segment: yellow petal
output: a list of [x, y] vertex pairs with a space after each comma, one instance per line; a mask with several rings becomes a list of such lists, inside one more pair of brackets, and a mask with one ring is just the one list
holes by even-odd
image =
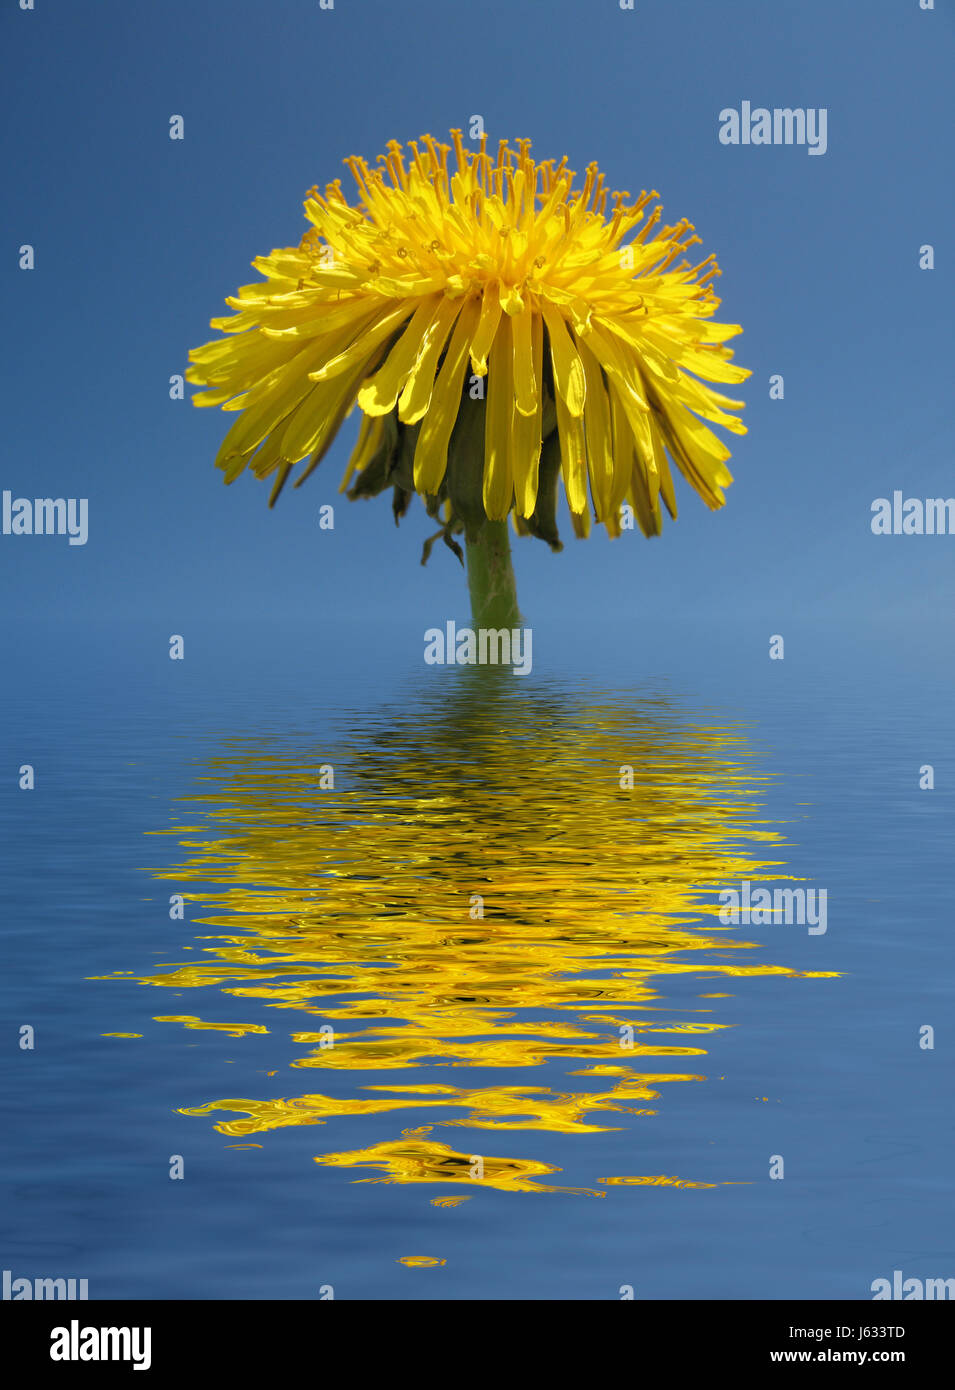
[[423, 337], [417, 359], [408, 378], [398, 403], [399, 419], [406, 424], [413, 424], [420, 420], [428, 410], [435, 383], [435, 373], [442, 349], [461, 308], [461, 301], [444, 298]]
[[611, 443], [614, 466], [614, 477], [608, 516], [616, 517], [631, 488], [635, 443], [626, 413], [617, 392], [611, 384], [609, 392], [611, 427]]
[[[520, 395], [516, 394], [517, 411], [513, 418], [512, 443], [512, 464], [516, 508], [519, 516], [530, 517], [536, 508], [540, 459], [542, 447], [542, 393], [535, 390], [535, 407], [532, 413], [523, 413], [520, 408]], [[510, 321], [514, 338], [514, 359], [515, 393], [519, 392], [518, 382], [519, 360], [517, 343], [518, 325], [524, 319], [528, 320], [530, 341], [527, 345], [528, 370], [535, 383], [542, 381], [543, 355], [543, 321], [540, 315], [526, 313]]]
[[376, 317], [373, 322], [365, 315], [356, 337], [353, 327], [350, 333], [344, 327], [340, 332], [346, 346], [340, 351], [336, 347], [333, 355], [316, 371], [310, 374], [313, 381], [323, 381], [348, 371], [357, 363], [370, 357], [375, 348], [388, 339], [413, 312], [413, 305], [403, 303]]
[[486, 287], [481, 301], [480, 316], [471, 345], [471, 360], [474, 372], [478, 376], [486, 375], [488, 368], [488, 354], [496, 335], [502, 312], [498, 291], [496, 283], [492, 282]]
[[567, 408], [562, 395], [558, 392], [556, 399], [556, 410], [561, 451], [561, 470], [564, 486], [572, 516], [587, 512], [588, 507], [587, 490], [587, 463], [584, 427], [582, 419], [571, 415]]
[[216, 458], [216, 465], [221, 466], [231, 458], [246, 452], [257, 445], [280, 424], [309, 392], [308, 370], [315, 363], [315, 349], [303, 353], [283, 368], [279, 379], [275, 380], [268, 391], [242, 412], [225, 436]]
[[420, 352], [423, 339], [439, 305], [440, 297], [436, 295], [422, 300], [398, 342], [393, 346], [381, 368], [362, 388], [358, 397], [359, 406], [366, 414], [377, 415], [387, 414], [392, 410]]
[[641, 382], [632, 359], [622, 352], [615, 341], [596, 327], [592, 327], [587, 336], [588, 345], [611, 381], [619, 385], [622, 396], [628, 400], [628, 407], [639, 412], [646, 412], [650, 408], [644, 395]]
[[489, 356], [485, 428], [485, 458], [483, 488], [484, 507], [488, 517], [493, 520], [505, 519], [510, 509], [513, 495], [510, 442], [514, 412], [513, 405], [513, 351], [511, 337], [510, 319], [506, 316], [501, 319]]
[[362, 414], [358, 437], [339, 488], [340, 493], [346, 492], [355, 473], [361, 471], [376, 451], [384, 429], [385, 417], [372, 417]]
[[699, 348], [669, 340], [665, 334], [656, 332], [649, 326], [644, 335], [660, 352], [668, 353], [678, 365], [707, 380], [738, 384], [749, 378], [751, 371], [733, 364], [716, 349]]
[[193, 405], [201, 407], [211, 407], [220, 405], [233, 399], [236, 393], [230, 389], [215, 391], [206, 391], [195, 394], [192, 398]]
[[[294, 464], [317, 448], [335, 419], [341, 420], [345, 406], [344, 396], [346, 391], [352, 384], [348, 377], [337, 379], [333, 382], [313, 386], [308, 396], [286, 422], [282, 431], [281, 452], [283, 457]], [[351, 403], [350, 396], [346, 404]]]
[[541, 364], [535, 365], [532, 344], [532, 320], [542, 327], [540, 315], [532, 312], [529, 304], [523, 312], [512, 317], [513, 353], [513, 368], [516, 408], [522, 415], [531, 416], [537, 412], [539, 405], [539, 385], [541, 378]]
[[672, 477], [664, 446], [664, 442], [654, 416], [650, 415], [649, 421], [652, 443], [660, 484], [660, 492], [671, 518], [676, 520], [677, 514], [677, 507]]
[[644, 535], [648, 537], [662, 533], [662, 516], [659, 505], [658, 494], [651, 495], [645, 471], [635, 456], [629, 497], [639, 524]]
[[658, 407], [656, 417], [666, 447], [677, 466], [709, 508], [716, 509], [722, 506], [725, 500], [721, 487], [732, 483], [732, 476], [724, 466], [724, 461], [729, 455], [729, 451], [701, 422], [695, 421], [699, 431], [697, 439], [685, 428], [687, 422], [695, 419], [683, 407], [677, 406], [671, 410], [663, 408], [662, 403]]
[[414, 457], [414, 482], [417, 492], [425, 494], [436, 494], [445, 475], [449, 442], [460, 405], [464, 374], [472, 335], [478, 323], [481, 302], [475, 298], [466, 302], [457, 320], [445, 358], [437, 376], [429, 408], [422, 422]]
[[[295, 488], [300, 487], [317, 467], [330, 448], [345, 418], [352, 408], [357, 390], [365, 372], [364, 363], [353, 374], [337, 379], [333, 385], [319, 386], [319, 390], [328, 393], [323, 414], [318, 421], [317, 426], [307, 442], [305, 452], [312, 452], [309, 462], [296, 481]], [[385, 349], [382, 344], [370, 366], [375, 367]], [[300, 434], [298, 442], [303, 441]]]
[[230, 466], [226, 471], [226, 481], [231, 483], [248, 461], [254, 475], [261, 480], [268, 477], [275, 469], [281, 458], [281, 430], [277, 429], [270, 434], [252, 456]]
[[586, 377], [586, 405], [584, 420], [590, 485], [596, 519], [602, 522], [611, 510], [614, 478], [614, 461], [612, 449], [610, 407], [600, 365], [586, 346], [582, 340], [577, 346]]
[[568, 414], [579, 419], [583, 416], [586, 393], [586, 380], [581, 362], [565, 322], [559, 310], [544, 300], [542, 304], [542, 310], [549, 337], [555, 384], [555, 394]]

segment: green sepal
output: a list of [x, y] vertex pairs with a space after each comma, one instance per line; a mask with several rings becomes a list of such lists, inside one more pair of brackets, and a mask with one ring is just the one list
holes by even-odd
[[463, 527], [468, 540], [473, 540], [486, 518], [483, 497], [483, 486], [485, 451], [485, 401], [471, 399], [469, 393], [464, 393], [449, 444], [447, 469], [445, 483], [453, 514]]
[[564, 548], [559, 536], [556, 519], [561, 460], [559, 435], [556, 428], [543, 442], [539, 468], [537, 498], [534, 513], [525, 521], [531, 535], [545, 541], [556, 554]]
[[352, 500], [374, 496], [385, 490], [392, 482], [392, 474], [399, 445], [399, 432], [396, 411], [385, 417], [382, 438], [376, 450], [363, 469], [359, 472], [346, 495]]

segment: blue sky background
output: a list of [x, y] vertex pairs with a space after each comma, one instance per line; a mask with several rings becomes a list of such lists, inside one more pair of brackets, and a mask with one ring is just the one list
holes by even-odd
[[[651, 543], [635, 532], [611, 543], [601, 531], [555, 556], [540, 542], [514, 541], [519, 592], [527, 620], [584, 625], [598, 613], [622, 624], [652, 616], [670, 623], [742, 620], [773, 633], [791, 621], [933, 623], [952, 606], [954, 537], [873, 538], [869, 503], [899, 487], [912, 496], [953, 496], [952, 316], [953, 18], [946, 2], [925, 13], [916, 0], [804, 0], [798, 5], [749, 0], [641, 0], [627, 13], [613, 0], [490, 0], [480, 5], [431, 0], [337, 0], [331, 12], [312, 0], [37, 1], [33, 13], [5, 0], [1, 19], [6, 126], [3, 254], [5, 433], [0, 485], [16, 494], [89, 497], [91, 538], [84, 549], [57, 539], [0, 537], [5, 611], [23, 621], [144, 621], [182, 632], [189, 620], [303, 623], [402, 616], [415, 630], [467, 609], [463, 572], [441, 547], [422, 570], [419, 546], [431, 528], [418, 503], [396, 531], [387, 497], [351, 504], [336, 495], [355, 419], [311, 481], [267, 511], [268, 486], [247, 475], [227, 490], [212, 462], [228, 417], [168, 399], [168, 383], [237, 285], [254, 280], [253, 256], [300, 239], [304, 190], [343, 175], [343, 155], [377, 156], [389, 139], [444, 134], [479, 112], [492, 138], [530, 136], [538, 157], [567, 155], [576, 170], [597, 159], [612, 188], [658, 188], [669, 221], [687, 215], [723, 265], [721, 319], [744, 324], [736, 358], [755, 372], [746, 385], [748, 436], [732, 443], [735, 481], [723, 511], [712, 515], [678, 478], [679, 520]], [[799, 147], [725, 147], [718, 142], [719, 111], [748, 99], [755, 105], [828, 108], [829, 151], [820, 158]], [[338, 501], [334, 533], [318, 531], [319, 505]], [[20, 244], [36, 246], [36, 270], [18, 270]], [[921, 244], [935, 244], [936, 270], [918, 269]], [[769, 376], [785, 375], [785, 401], [769, 401]], [[169, 115], [185, 117], [185, 141], [168, 140]]]

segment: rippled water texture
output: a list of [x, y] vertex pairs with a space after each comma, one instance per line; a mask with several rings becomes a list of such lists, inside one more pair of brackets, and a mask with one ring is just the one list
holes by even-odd
[[[295, 1090], [216, 1098], [183, 1113], [211, 1118], [220, 1133], [247, 1140], [283, 1127], [323, 1124], [316, 1161], [400, 1183], [453, 1185], [461, 1201], [490, 1185], [509, 1191], [606, 1191], [560, 1187], [558, 1165], [530, 1157], [521, 1141], [527, 1131], [599, 1135], [614, 1126], [634, 1133], [676, 1082], [700, 1082], [709, 1034], [736, 1021], [721, 992], [728, 978], [791, 973], [784, 964], [752, 964], [744, 934], [719, 926], [707, 886], [780, 876], [775, 857], [781, 837], [761, 816], [761, 775], [738, 729], [682, 721], [666, 699], [584, 699], [556, 686], [527, 698], [510, 677], [485, 668], [396, 708], [374, 709], [333, 751], [231, 738], [197, 770], [202, 790], [180, 800], [176, 861], [156, 874], [182, 890], [201, 935], [201, 957], [144, 977], [148, 983], [186, 993], [191, 1012], [164, 1011], [158, 1023], [285, 1034]], [[707, 1174], [610, 1173], [598, 1142], [583, 1154], [594, 1183], [703, 1184]], [[381, 1116], [371, 1142], [354, 1151], [326, 1151], [342, 1116]], [[669, 997], [672, 976], [707, 977], [715, 995], [687, 1007]], [[202, 1019], [204, 1000], [220, 991], [230, 1000], [230, 1025]], [[399, 1133], [396, 1121], [423, 1110], [429, 1124]], [[485, 1156], [486, 1131], [498, 1135]]]
[[[930, 911], [899, 934], [913, 880], [941, 881], [949, 802], [919, 792], [902, 729], [912, 726], [903, 698], [890, 718], [861, 689], [829, 695], [750, 689], [744, 701], [687, 693], [686, 682], [634, 681], [629, 688], [559, 676], [522, 680], [495, 670], [432, 672], [304, 697], [298, 679], [266, 680], [240, 700], [199, 682], [168, 705], [121, 697], [92, 668], [80, 693], [25, 702], [13, 721], [44, 771], [31, 801], [4, 801], [12, 853], [11, 1018], [37, 1028], [37, 1050], [17, 1057], [5, 1103], [15, 1122], [7, 1163], [15, 1199], [3, 1263], [20, 1274], [89, 1276], [92, 1296], [285, 1297], [562, 1297], [773, 1296], [866, 1298], [870, 1281], [906, 1262], [913, 1274], [942, 1275], [950, 1239], [933, 1216], [948, 1178], [937, 1137], [947, 1126], [941, 1058], [918, 1049], [918, 1026], [942, 1021], [942, 934]], [[722, 924], [717, 893], [742, 883], [828, 888], [828, 931]], [[866, 741], [878, 727], [893, 754], [874, 758]]]

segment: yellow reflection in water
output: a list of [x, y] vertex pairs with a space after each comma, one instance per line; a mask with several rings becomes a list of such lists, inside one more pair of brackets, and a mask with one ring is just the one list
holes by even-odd
[[[605, 1191], [549, 1186], [538, 1180], [561, 1170], [538, 1160], [483, 1154], [480, 1178], [471, 1173], [478, 1136], [459, 1149], [432, 1137], [431, 1128], [596, 1135], [653, 1116], [661, 1085], [700, 1079], [707, 1034], [732, 1024], [712, 987], [729, 977], [800, 974], [785, 966], [747, 961], [748, 942], [718, 922], [715, 889], [748, 879], [781, 881], [780, 834], [761, 815], [760, 795], [768, 779], [755, 768], [740, 729], [687, 717], [663, 695], [587, 697], [514, 680], [488, 669], [453, 673], [401, 705], [359, 715], [334, 748], [300, 737], [234, 740], [204, 765], [202, 794], [187, 797], [190, 824], [173, 830], [189, 857], [154, 874], [174, 884], [217, 935], [201, 937], [203, 958], [163, 968], [143, 982], [177, 991], [215, 989], [236, 1000], [236, 1023], [203, 1024], [197, 1014], [157, 1016], [164, 1021], [240, 1035], [287, 1030], [299, 1051], [288, 1064], [315, 1079], [305, 1094], [213, 1099], [182, 1114], [221, 1116], [215, 1128], [233, 1139], [358, 1116], [383, 1116], [366, 1148], [319, 1154], [316, 1163], [371, 1172], [356, 1181], [486, 1185], [509, 1191]], [[708, 1187], [698, 1176], [623, 1175], [593, 1178], [606, 1186], [640, 1184]], [[709, 993], [683, 988], [679, 1007], [666, 1001], [666, 983], [686, 974]], [[400, 1113], [426, 1112], [431, 1124], [401, 1132]], [[268, 1026], [241, 1017], [267, 1009]]]

